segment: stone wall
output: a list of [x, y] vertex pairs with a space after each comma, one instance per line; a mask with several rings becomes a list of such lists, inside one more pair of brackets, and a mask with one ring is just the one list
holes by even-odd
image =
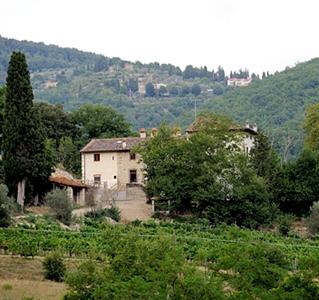
[[140, 157], [137, 153], [135, 159], [130, 159], [130, 152], [128, 151], [122, 152], [118, 152], [117, 166], [118, 174], [118, 189], [119, 191], [124, 190], [126, 190], [126, 185], [131, 182], [130, 181], [130, 170], [136, 170], [137, 172], [137, 183], [142, 184], [144, 183], [144, 177], [143, 170], [144, 166], [142, 162], [140, 162]]

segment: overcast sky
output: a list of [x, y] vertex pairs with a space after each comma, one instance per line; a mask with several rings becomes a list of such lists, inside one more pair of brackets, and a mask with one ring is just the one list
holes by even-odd
[[252, 72], [283, 70], [287, 66], [293, 66], [297, 63], [319, 56], [319, 0], [147, 0], [0, 0], [0, 35], [5, 37], [59, 45], [102, 54], [111, 57], [115, 56], [132, 61], [170, 63], [184, 67], [188, 64], [216, 69], [219, 64], [228, 71], [247, 68]]

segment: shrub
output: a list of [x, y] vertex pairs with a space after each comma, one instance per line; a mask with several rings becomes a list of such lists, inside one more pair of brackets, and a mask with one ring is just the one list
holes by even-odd
[[8, 211], [5, 207], [1, 206], [0, 207], [0, 227], [8, 227], [10, 224], [10, 216]]
[[16, 206], [14, 199], [8, 196], [8, 189], [6, 185], [2, 184], [0, 184], [0, 227], [8, 227], [10, 224], [11, 216], [10, 218], [11, 213], [17, 212], [16, 211]]
[[85, 212], [85, 217], [95, 219], [97, 220], [102, 219], [105, 217], [107, 217], [111, 218], [117, 222], [121, 221], [120, 220], [120, 212], [118, 208], [116, 207], [112, 207], [110, 208], [102, 209], [98, 209], [90, 211], [86, 213]]
[[288, 236], [289, 233], [291, 229], [292, 223], [292, 216], [288, 215], [283, 215], [278, 218], [278, 229], [279, 233], [283, 235], [284, 236]]
[[308, 230], [310, 234], [314, 235], [318, 233], [319, 231], [319, 200], [318, 202], [314, 202], [313, 206], [311, 208], [310, 215], [306, 218], [305, 222]]
[[54, 281], [60, 282], [64, 280], [66, 269], [63, 259], [58, 253], [50, 253], [45, 259], [43, 263], [43, 265], [45, 272], [45, 278]]
[[46, 197], [46, 201], [48, 205], [54, 212], [58, 220], [59, 220], [68, 226], [71, 222], [72, 216], [72, 208], [73, 210], [72, 203], [68, 198], [67, 191], [64, 189], [56, 189], [48, 193]]

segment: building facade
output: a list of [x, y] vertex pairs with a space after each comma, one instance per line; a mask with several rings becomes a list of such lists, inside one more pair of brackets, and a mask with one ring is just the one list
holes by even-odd
[[91, 185], [103, 185], [107, 187], [119, 190], [125, 190], [128, 185], [143, 185], [144, 181], [144, 177], [143, 170], [144, 166], [142, 162], [139, 154], [134, 153], [133, 148], [146, 140], [146, 133], [145, 129], [140, 129], [140, 137], [111, 138], [109, 139], [93, 139], [81, 150], [82, 170], [82, 181]]

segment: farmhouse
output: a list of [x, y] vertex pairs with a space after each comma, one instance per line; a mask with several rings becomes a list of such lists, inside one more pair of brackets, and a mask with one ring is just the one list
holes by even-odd
[[93, 139], [81, 150], [82, 170], [82, 181], [87, 184], [105, 188], [114, 192], [112, 197], [116, 200], [130, 200], [138, 197], [144, 199], [145, 199], [145, 195], [143, 191], [144, 181], [144, 175], [143, 170], [144, 166], [139, 155], [133, 152], [134, 147], [146, 140], [146, 129], [140, 129], [140, 137], [109, 138], [107, 139]]

